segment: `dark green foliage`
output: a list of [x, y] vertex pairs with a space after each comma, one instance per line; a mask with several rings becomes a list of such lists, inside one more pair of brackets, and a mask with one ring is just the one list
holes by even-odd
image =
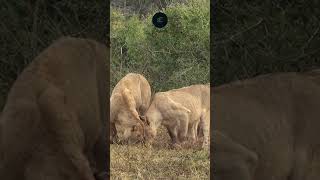
[[320, 34], [319, 30], [320, 26], [320, 2], [316, 0], [304, 1], [260, 1], [256, 0], [250, 1], [231, 0], [229, 1], [218, 1], [216, 8], [215, 27], [213, 36], [214, 40], [212, 44], [213, 48], [212, 79], [215, 85], [221, 84], [235, 80], [247, 78], [262, 74], [274, 72], [303, 71], [320, 66]]
[[55, 40], [62, 36], [85, 37], [95, 39], [103, 43], [107, 40], [109, 25], [108, 19], [109, 11], [109, 4], [107, 0], [87, 1], [71, 0], [67, 1], [47, 0], [17, 1], [8, 1], [2, 0], [0, 4], [0, 12], [1, 16], [0, 27], [0, 45], [1, 43], [0, 53], [0, 107], [2, 107], [8, 91], [15, 79], [28, 63], [32, 61], [37, 55], [40, 52]]
[[151, 11], [145, 18], [141, 18], [138, 14], [131, 13], [129, 17], [122, 9], [112, 8], [111, 13], [111, 37], [112, 51], [111, 74], [111, 85], [112, 87], [126, 74], [130, 72], [140, 73], [146, 76], [152, 87], [153, 91], [163, 91], [171, 89], [199, 83], [208, 83], [210, 71], [209, 66], [210, 62], [209, 57], [209, 21], [210, 17], [209, 10], [209, 0], [189, 0], [184, 3], [170, 3], [163, 11], [168, 15], [168, 25], [160, 30], [152, 25], [152, 16], [158, 10]]

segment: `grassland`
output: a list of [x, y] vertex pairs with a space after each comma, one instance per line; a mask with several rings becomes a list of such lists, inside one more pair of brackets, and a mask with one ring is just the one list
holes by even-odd
[[205, 149], [201, 149], [200, 143], [193, 146], [187, 145], [181, 149], [172, 149], [169, 144], [170, 140], [165, 130], [161, 128], [155, 142], [151, 147], [140, 144], [132, 145], [126, 145], [112, 144], [110, 149], [111, 155], [111, 179], [116, 180], [121, 179], [125, 180], [138, 179], [146, 179], [150, 180], [157, 179], [209, 179], [210, 166], [209, 151]]

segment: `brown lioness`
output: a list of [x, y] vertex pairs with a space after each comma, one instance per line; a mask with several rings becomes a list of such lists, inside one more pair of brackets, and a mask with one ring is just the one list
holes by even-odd
[[255, 78], [240, 81], [212, 88], [212, 100], [213, 98], [212, 114], [214, 121], [212, 132], [220, 132], [215, 137], [211, 137], [214, 143], [213, 148], [213, 170], [214, 179], [225, 180], [268, 180], [272, 179], [277, 180], [304, 180], [308, 174], [313, 157], [313, 153], [319, 149], [320, 141], [319, 136], [320, 120], [319, 122], [320, 113], [319, 109], [320, 105], [320, 87], [316, 80], [311, 73], [277, 73], [259, 76]]
[[167, 129], [172, 141], [172, 144], [175, 146], [182, 142], [187, 138], [191, 139], [193, 142], [196, 141], [197, 131], [198, 125], [201, 120], [202, 123], [203, 131], [206, 138], [204, 142], [206, 144], [208, 143], [209, 133], [209, 121], [205, 120], [205, 118], [210, 118], [207, 114], [209, 113], [210, 107], [210, 88], [209, 84], [203, 85], [194, 85], [178, 89], [174, 89], [166, 92], [160, 92], [156, 93], [149, 108], [148, 109], [145, 116], [145, 120], [147, 124], [146, 129], [146, 134], [147, 140], [151, 141], [156, 136], [158, 127], [163, 124]]
[[120, 80], [114, 88], [110, 100], [110, 110], [111, 108], [110, 117], [110, 122], [111, 134], [110, 139], [112, 143], [117, 135], [120, 141], [128, 140], [131, 141], [142, 141], [143, 139], [144, 126], [142, 121], [140, 119], [145, 113], [150, 104], [151, 96], [151, 90], [150, 86], [148, 82], [142, 75], [134, 73], [129, 73]]
[[106, 128], [107, 117], [106, 106], [107, 94], [108, 64], [109, 56], [107, 47], [93, 40], [65, 37], [56, 41], [41, 53], [27, 66], [14, 83], [8, 95], [7, 101], [2, 113], [0, 121], [1, 133], [1, 150], [0, 179], [13, 180], [95, 180], [94, 174], [108, 170], [106, 138], [108, 132]]

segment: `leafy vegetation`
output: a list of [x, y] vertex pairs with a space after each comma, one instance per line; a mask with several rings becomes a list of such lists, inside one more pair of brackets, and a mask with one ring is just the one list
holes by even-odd
[[209, 82], [210, 75], [209, 42], [209, 30], [210, 21], [209, 0], [190, 0], [183, 3], [173, 3], [168, 5], [163, 11], [168, 17], [168, 22], [167, 26], [161, 29], [154, 27], [151, 20], [153, 15], [157, 9], [151, 11], [146, 17], [142, 18], [137, 14], [133, 13], [129, 15], [123, 12], [123, 9], [115, 8], [111, 8], [111, 40], [112, 50], [111, 73], [111, 88], [126, 74], [130, 72], [140, 73], [146, 76], [154, 91], [162, 91], [198, 83], [205, 83]]

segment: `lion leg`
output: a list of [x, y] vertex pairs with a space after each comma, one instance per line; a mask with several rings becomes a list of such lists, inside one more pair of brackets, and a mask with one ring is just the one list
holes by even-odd
[[[26, 166], [24, 174], [25, 178], [25, 180], [52, 180], [56, 179], [67, 180], [66, 178], [70, 178], [69, 175], [73, 173], [69, 172], [65, 174], [60, 170], [60, 168], [61, 164], [57, 163], [56, 157], [51, 156], [47, 155], [39, 155], [38, 153], [37, 157], [33, 157], [32, 161], [29, 162]], [[62, 176], [64, 175], [65, 177]]]
[[189, 120], [187, 115], [185, 115], [179, 118], [179, 120], [178, 136], [180, 142], [184, 142], [186, 139], [188, 131]]
[[192, 123], [189, 123], [188, 130], [188, 141], [189, 139], [192, 143], [192, 144], [196, 143], [197, 139], [197, 134], [196, 136], [197, 132], [197, 127], [199, 123], [199, 121], [196, 121]]
[[171, 127], [167, 127], [167, 130], [173, 144], [176, 143], [178, 143], [177, 133], [175, 129], [176, 128]]
[[253, 151], [234, 141], [229, 137], [219, 131], [212, 131], [212, 136], [214, 140], [212, 144], [213, 153], [214, 159], [210, 162], [213, 166], [213, 179], [241, 180], [254, 180], [254, 173], [256, 168], [258, 164], [258, 155]]
[[188, 126], [187, 139], [190, 140], [193, 138], [194, 131], [193, 128], [193, 124], [190, 124], [189, 122]]
[[94, 160], [96, 168], [94, 173], [96, 180], [105, 180], [107, 177], [109, 173], [109, 160], [107, 144], [106, 139], [107, 136], [103, 133], [102, 133], [100, 137], [98, 139], [94, 147], [94, 151], [93, 156], [94, 154]]
[[113, 144], [116, 140], [117, 142], [117, 131], [115, 125], [115, 123], [111, 122], [110, 125], [110, 143]]
[[179, 142], [177, 132], [177, 126], [171, 127], [173, 126], [168, 126], [166, 127], [169, 135], [170, 136], [172, 145], [174, 148], [179, 146]]
[[307, 172], [307, 168], [309, 164], [311, 161], [310, 157], [309, 159], [307, 148], [303, 148], [298, 147], [295, 151], [295, 158], [292, 170], [291, 171], [290, 178], [288, 179], [293, 180], [298, 180], [305, 179], [306, 177]]
[[193, 126], [193, 140], [194, 142], [198, 141], [198, 139], [197, 132], [198, 134], [197, 130], [200, 122], [199, 120], [195, 122]]
[[209, 138], [210, 136], [210, 116], [211, 115], [207, 114], [203, 117], [201, 118], [204, 118], [200, 120], [202, 132], [203, 132], [204, 139], [202, 144], [202, 148], [208, 147], [210, 142]]
[[[44, 152], [39, 153], [33, 157], [31, 161], [27, 164], [24, 172], [25, 180], [98, 180], [93, 177], [91, 173], [85, 172], [79, 173], [77, 169], [75, 169], [73, 165], [68, 162], [70, 157], [66, 156], [61, 152], [57, 153], [59, 151], [58, 146], [56, 150], [48, 149]], [[81, 162], [84, 164], [89, 164], [85, 162]]]
[[[70, 177], [77, 177], [82, 180], [93, 180], [95, 179], [91, 168], [88, 159], [83, 152], [85, 145], [84, 135], [82, 130], [77, 119], [76, 115], [68, 105], [66, 97], [62, 91], [54, 86], [49, 85], [47, 89], [39, 96], [38, 103], [41, 113], [43, 118], [46, 118], [46, 123], [48, 130], [50, 133], [48, 138], [52, 139], [53, 146], [60, 149], [59, 153], [54, 151], [52, 156], [57, 156], [58, 159], [64, 159], [64, 164], [59, 165], [63, 167], [53, 167], [59, 169], [61, 171], [67, 171], [64, 166], [71, 168], [69, 170], [75, 173]], [[43, 173], [50, 173], [50, 170], [44, 166], [44, 170]], [[36, 163], [34, 163], [40, 167], [42, 166]], [[32, 178], [33, 180], [37, 180], [37, 178]], [[45, 163], [50, 164], [47, 160]]]
[[203, 122], [200, 121], [197, 127], [196, 126], [197, 130], [197, 138], [202, 138], [203, 137], [203, 133], [202, 124]]

